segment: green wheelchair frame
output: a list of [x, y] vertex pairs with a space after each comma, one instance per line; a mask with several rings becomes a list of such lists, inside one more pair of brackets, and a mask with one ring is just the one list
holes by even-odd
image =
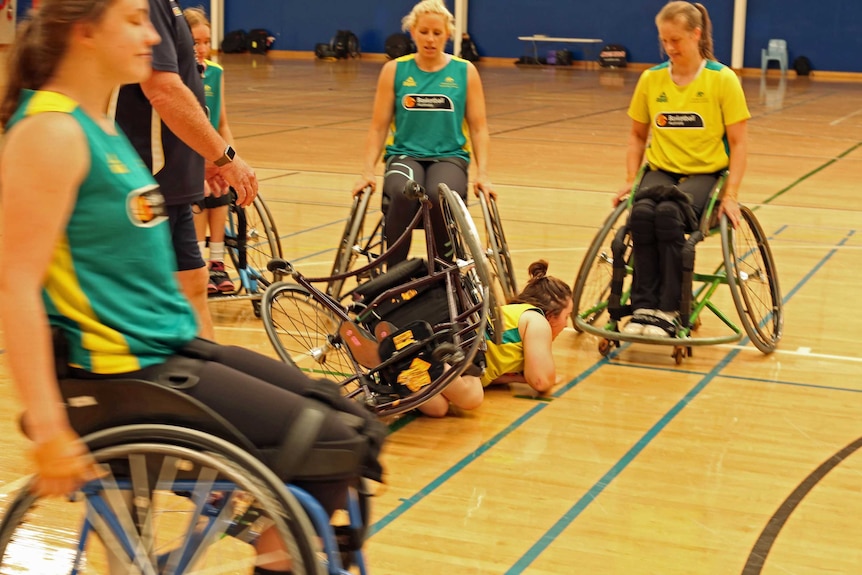
[[[737, 227], [733, 229], [725, 215], [717, 216], [727, 172], [723, 172], [717, 180], [701, 219], [699, 228], [689, 235], [684, 252], [691, 260], [683, 262], [683, 285], [680, 320], [676, 326], [675, 337], [663, 338], [620, 333], [620, 320], [630, 314], [631, 278], [633, 273], [631, 236], [627, 227], [629, 211], [643, 176], [649, 168], [645, 165], [639, 172], [627, 201], [620, 203], [607, 218], [589, 246], [576, 277], [573, 291], [574, 305], [571, 318], [576, 331], [589, 333], [600, 337], [598, 350], [605, 357], [623, 341], [673, 346], [672, 356], [679, 365], [685, 356], [692, 356], [692, 347], [737, 342], [747, 335], [756, 348], [765, 354], [772, 353], [781, 339], [783, 327], [783, 303], [774, 259], [766, 236], [752, 210], [740, 204], [741, 218]], [[711, 273], [694, 272], [694, 246], [711, 234], [720, 234], [724, 261]], [[701, 326], [703, 310], [710, 310], [731, 332], [727, 334], [709, 337], [696, 337], [693, 332]], [[724, 283], [729, 286], [741, 327], [712, 301], [713, 294]]]

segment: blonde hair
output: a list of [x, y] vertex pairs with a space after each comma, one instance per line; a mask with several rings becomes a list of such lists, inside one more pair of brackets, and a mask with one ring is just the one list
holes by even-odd
[[187, 8], [183, 10], [183, 15], [191, 28], [198, 25], [203, 25], [211, 29], [211, 24], [207, 17], [205, 10], [199, 6], [200, 7]]
[[406, 32], [412, 29], [416, 24], [420, 16], [427, 14], [435, 14], [444, 16], [447, 24], [447, 31], [450, 37], [455, 33], [455, 22], [453, 14], [447, 8], [442, 0], [423, 0], [414, 6], [410, 13], [402, 19], [402, 30]]
[[709, 60], [715, 60], [713, 49], [712, 24], [707, 10], [701, 3], [693, 3], [683, 0], [674, 0], [665, 5], [658, 13], [655, 20], [657, 27], [661, 22], [680, 21], [689, 32], [699, 28], [702, 32], [699, 44], [699, 51], [702, 58]]
[[522, 291], [510, 303], [524, 303], [533, 305], [541, 309], [546, 317], [558, 316], [566, 307], [572, 296], [571, 288], [561, 279], [547, 275], [548, 262], [544, 260], [539, 260], [530, 264], [528, 269], [530, 278]]

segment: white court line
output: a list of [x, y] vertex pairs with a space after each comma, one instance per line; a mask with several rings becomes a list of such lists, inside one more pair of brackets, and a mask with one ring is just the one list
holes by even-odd
[[830, 126], [833, 126], [838, 124], [844, 121], [845, 120], [862, 113], [862, 108], [843, 117], [837, 119], [830, 122]]
[[[772, 353], [777, 354], [802, 357], [816, 359], [824, 359], [834, 361], [839, 361], [855, 363], [862, 363], [862, 358], [851, 356], [828, 354], [812, 353], [809, 348], [803, 348], [795, 350], [787, 350], [777, 349]], [[721, 344], [717, 347], [722, 347], [730, 349], [739, 349], [744, 351], [761, 352], [751, 345], [744, 346], [727, 344]]]
[[[796, 350], [788, 350], [776, 349], [773, 354], [796, 356], [817, 359], [823, 359], [856, 363], [862, 363], [862, 358], [851, 356], [813, 353], [806, 347], [801, 347]], [[701, 347], [732, 349], [743, 351], [755, 352], [759, 354], [763, 354], [751, 344], [744, 345], [732, 344], [717, 344], [708, 346], [694, 346]], [[563, 331], [575, 332], [574, 328], [567, 326]]]
[[11, 493], [16, 492], [23, 488], [30, 479], [32, 477], [28, 475], [15, 480], [8, 483], [4, 485], [0, 486], [0, 497], [5, 497]]
[[262, 325], [257, 328], [237, 326], [215, 326], [215, 329], [219, 331], [225, 331], [248, 332], [265, 332]]

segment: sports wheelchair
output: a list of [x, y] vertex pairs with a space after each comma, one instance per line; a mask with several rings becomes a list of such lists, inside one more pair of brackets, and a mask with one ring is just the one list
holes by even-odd
[[[474, 358], [484, 347], [485, 336], [501, 338], [501, 318], [476, 229], [461, 198], [444, 184], [439, 184], [440, 203], [453, 249], [449, 258], [437, 252], [431, 229], [431, 202], [421, 185], [408, 180], [403, 193], [420, 201], [420, 208], [405, 232], [386, 250], [372, 256], [368, 245], [354, 251], [355, 239], [342, 243], [339, 254], [346, 257], [335, 265], [345, 270], [328, 277], [306, 277], [283, 260], [270, 262], [270, 268], [292, 276], [295, 283], [278, 282], [267, 288], [261, 305], [265, 329], [279, 357], [301, 369], [341, 382], [342, 393], [361, 402], [380, 416], [397, 415], [417, 407], [438, 394], [461, 373], [475, 371]], [[426, 257], [396, 263], [383, 270], [391, 255], [422, 222], [426, 239]], [[352, 238], [360, 238], [363, 218], [353, 217], [346, 230]], [[353, 215], [365, 212], [369, 189], [354, 201]], [[358, 254], [369, 255], [369, 263], [349, 270]], [[343, 292], [344, 281], [350, 279], [358, 282], [355, 288]]]
[[[627, 201], [621, 202], [606, 219], [587, 250], [574, 283], [572, 320], [575, 330], [599, 336], [598, 350], [605, 357], [623, 341], [673, 346], [672, 356], [677, 364], [692, 355], [692, 346], [712, 345], [739, 341], [746, 334], [757, 349], [766, 354], [771, 353], [781, 339], [784, 319], [782, 298], [775, 262], [765, 234], [751, 209], [741, 204], [741, 219], [735, 230], [723, 214], [720, 220], [716, 217], [727, 172], [722, 173], [715, 184], [697, 229], [688, 236], [683, 252], [683, 285], [679, 321], [675, 328], [675, 337], [663, 338], [620, 333], [620, 320], [631, 314], [632, 240], [628, 227], [629, 211], [643, 176], [649, 168], [645, 165], [639, 172]], [[695, 273], [695, 245], [716, 232], [721, 238], [723, 261], [712, 273]], [[703, 310], [710, 310], [731, 332], [727, 334], [708, 337], [696, 337], [693, 332], [701, 326]], [[740, 327], [711, 300], [721, 284], [727, 284], [739, 317]]]
[[274, 258], [282, 258], [282, 251], [280, 239], [275, 222], [269, 209], [261, 195], [257, 195], [251, 205], [245, 208], [237, 206], [235, 192], [231, 191], [232, 197], [225, 226], [225, 248], [230, 261], [226, 261], [226, 272], [236, 280], [236, 289], [232, 292], [212, 294], [209, 301], [239, 300], [251, 300], [255, 317], [260, 317], [261, 298], [266, 288], [272, 283], [282, 278], [278, 274], [267, 269], [267, 263]]
[[[370, 188], [365, 188], [353, 198], [350, 214], [339, 242], [330, 275], [331, 279], [327, 283], [325, 292], [338, 301], [350, 295], [349, 291], [344, 289], [345, 279], [340, 276], [360, 265], [370, 264], [384, 252], [384, 219], [381, 215], [366, 232], [366, 217], [369, 203], [372, 193]], [[496, 201], [493, 197], [489, 201], [484, 194], [479, 194], [479, 199], [485, 231], [485, 249], [484, 253], [491, 277], [491, 285], [497, 299], [504, 302], [513, 298], [519, 293], [507, 241], [502, 226]], [[381, 266], [373, 266], [352, 278], [359, 282], [369, 279], [382, 272]]]
[[[144, 575], [196, 573], [251, 573], [255, 564], [266, 565], [288, 553], [294, 574], [347, 575], [345, 559], [366, 573], [361, 547], [369, 515], [365, 489], [351, 490], [348, 500], [348, 520], [334, 528], [322, 506], [303, 489], [283, 482], [271, 469], [295, 469], [297, 478], [314, 474], [308, 470], [308, 452], [289, 442], [271, 453], [257, 448], [232, 425], [202, 403], [168, 385], [140, 380], [66, 380], [59, 381], [72, 425], [81, 436], [105, 474], [63, 498], [38, 498], [30, 492], [30, 480], [13, 496], [0, 520], [0, 573], [30, 572], [46, 575], [108, 573], [138, 573]], [[255, 553], [264, 532], [272, 552]], [[324, 455], [317, 452], [309, 457], [321, 464]]]

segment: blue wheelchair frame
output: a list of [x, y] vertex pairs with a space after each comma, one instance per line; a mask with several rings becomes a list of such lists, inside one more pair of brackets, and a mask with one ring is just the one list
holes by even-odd
[[[65, 573], [76, 575], [81, 571], [90, 537], [97, 536], [118, 556], [137, 566], [142, 573], [185, 573], [215, 539], [231, 535], [253, 546], [259, 534], [242, 516], [232, 516], [232, 499], [237, 489], [252, 493], [258, 503], [266, 502], [280, 534], [287, 533], [296, 544], [294, 574], [351, 575], [344, 565], [336, 531], [322, 505], [303, 488], [281, 481], [264, 462], [263, 455], [227, 421], [191, 396], [159, 383], [140, 380], [65, 380], [59, 382], [72, 424], [90, 450], [112, 473], [107, 477], [90, 481], [68, 497], [70, 503], [86, 501], [86, 513], [77, 534], [77, 554]], [[124, 504], [116, 504], [119, 491], [133, 494], [137, 512], [151, 509], [152, 493], [157, 490], [188, 498], [194, 509], [186, 514], [199, 520], [189, 522], [185, 538], [167, 552], [153, 558], [140, 543], [155, 536], [147, 531], [150, 520], [143, 520], [144, 527], [129, 526]], [[13, 497], [0, 521], [0, 568], [8, 563], [15, 554], [17, 528], [36, 530], [28, 522], [29, 510], [40, 505], [39, 499], [29, 491], [33, 477]], [[347, 501], [348, 533], [360, 542], [344, 551], [362, 575], [368, 574], [361, 547], [368, 511], [358, 490], [350, 488]], [[194, 460], [201, 469], [211, 470], [227, 479], [211, 475], [189, 479], [162, 462], [157, 482], [148, 477], [150, 457]], [[322, 543], [323, 560], [317, 556], [318, 540]], [[130, 468], [121, 467], [127, 456]], [[120, 463], [116, 475], [113, 466]], [[237, 479], [245, 486], [237, 487]], [[139, 466], [134, 468], [135, 455]]]

